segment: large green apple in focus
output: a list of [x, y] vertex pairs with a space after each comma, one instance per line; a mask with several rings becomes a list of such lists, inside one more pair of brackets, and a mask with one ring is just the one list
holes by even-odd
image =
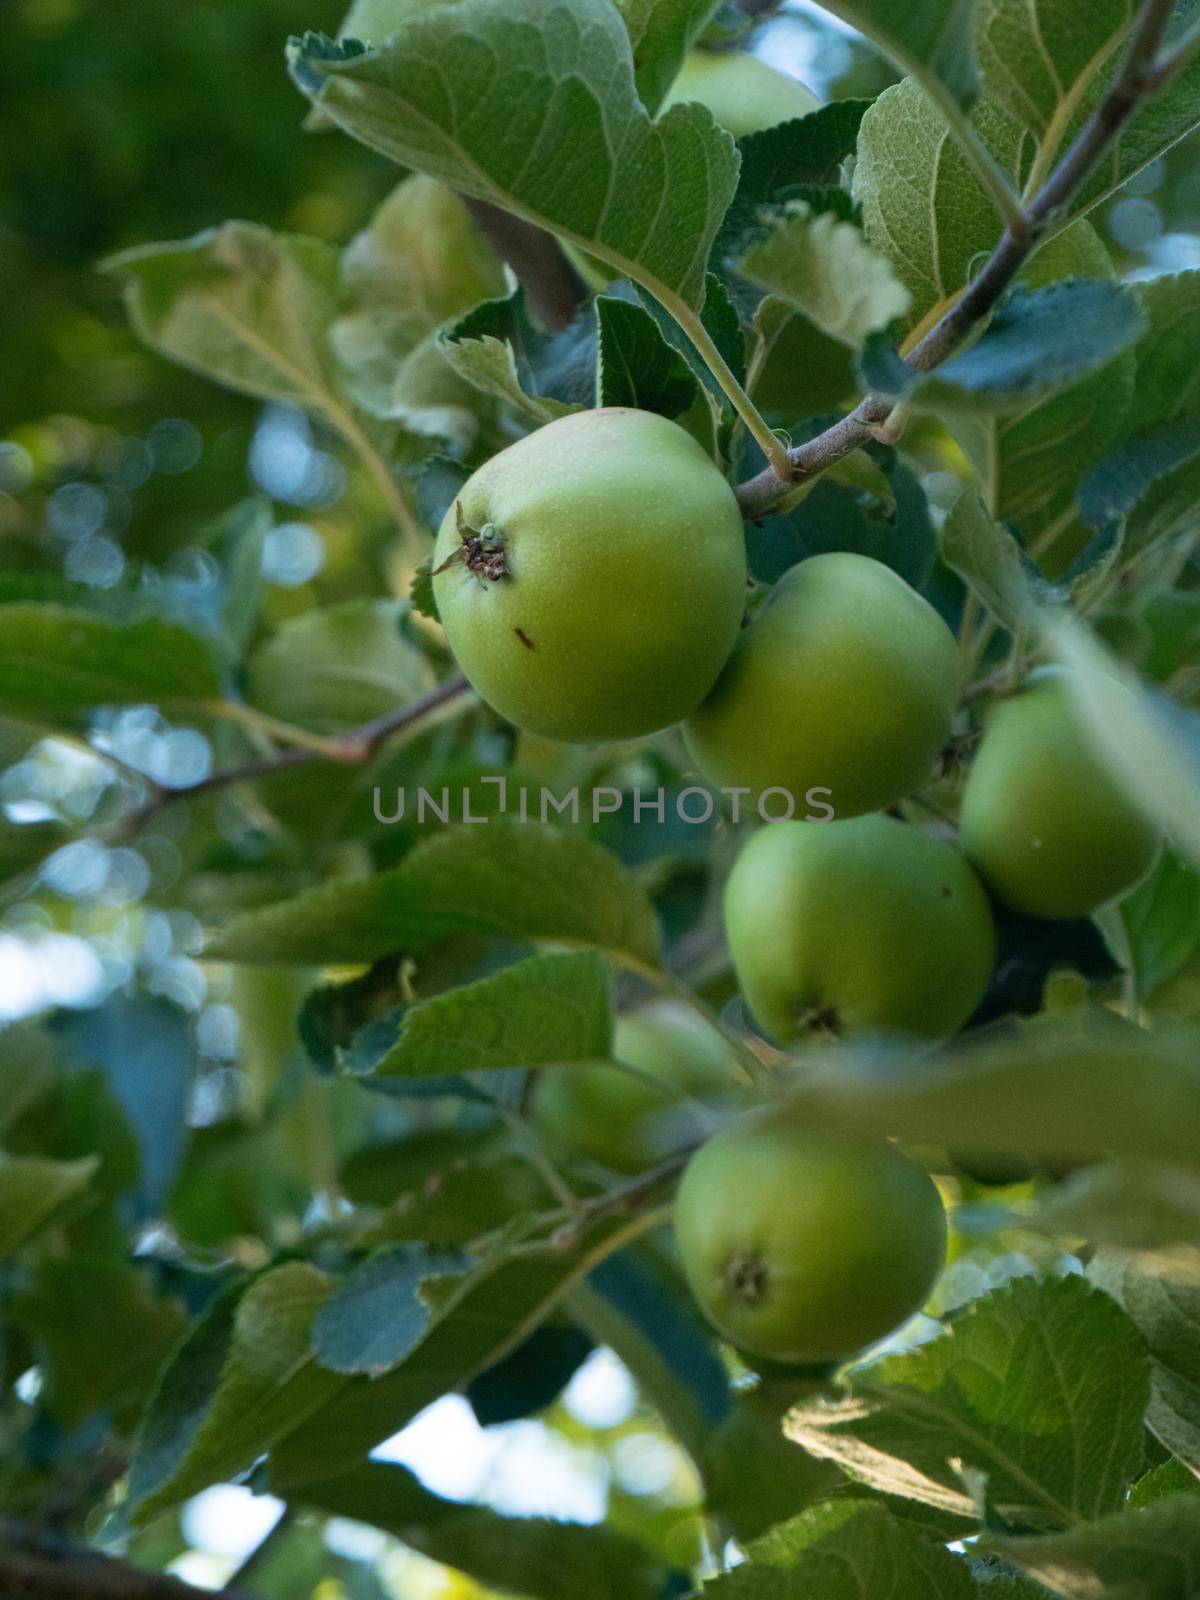
[[693, 711], [711, 688], [733, 647], [744, 611], [746, 572], [742, 519], [732, 489], [694, 438], [662, 416], [633, 409], [603, 408], [568, 415], [525, 437], [488, 461], [466, 482], [441, 524], [434, 555], [434, 594], [451, 649], [481, 697], [517, 727], [560, 741], [589, 742], [642, 736], [676, 723]]
[[959, 849], [895, 818], [875, 815], [838, 822], [782, 822], [769, 824], [750, 837], [734, 865], [725, 891], [725, 920], [730, 952], [743, 994], [754, 1017], [778, 1042], [788, 1043], [813, 1034], [840, 1035], [865, 1031], [893, 1032], [942, 1041], [958, 1031], [986, 993], [995, 957], [995, 931], [987, 896]]
[[692, 1157], [680, 1185], [675, 1208], [675, 1230], [686, 1278], [701, 1308], [724, 1337], [754, 1355], [790, 1365], [837, 1361], [886, 1336], [920, 1309], [933, 1287], [944, 1260], [947, 1230], [941, 1198], [927, 1173], [891, 1145], [837, 1145], [815, 1140], [787, 1108], [762, 1108], [719, 1132]]
[[702, 775], [717, 787], [746, 787], [755, 795], [776, 787], [793, 796], [796, 816], [828, 814], [845, 819], [891, 805], [932, 777], [937, 756], [950, 737], [960, 686], [960, 658], [954, 638], [941, 616], [892, 569], [871, 558], [845, 551], [811, 556], [786, 573], [745, 630], [710, 696], [685, 725], [686, 743]]

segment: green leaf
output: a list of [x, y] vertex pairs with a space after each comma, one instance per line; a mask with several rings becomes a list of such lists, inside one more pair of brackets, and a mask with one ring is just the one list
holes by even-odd
[[364, 880], [331, 881], [284, 903], [235, 917], [217, 938], [209, 955], [229, 961], [315, 965], [368, 962], [395, 950], [418, 951], [454, 932], [597, 946], [639, 963], [657, 965], [660, 944], [654, 911], [642, 890], [608, 850], [588, 840], [541, 827], [494, 824], [454, 829], [423, 841], [398, 867]]
[[1159, 1466], [1151, 1469], [1135, 1482], [1130, 1492], [1129, 1503], [1131, 1507], [1145, 1506], [1178, 1493], [1200, 1494], [1200, 1479], [1190, 1473], [1179, 1460], [1172, 1458]]
[[1083, 520], [1094, 526], [1113, 518], [1130, 516], [1132, 524], [1131, 550], [1141, 551], [1185, 526], [1193, 508], [1193, 479], [1200, 456], [1200, 421], [1188, 419], [1156, 426], [1121, 441], [1115, 450], [1096, 465], [1079, 488], [1078, 501]]
[[[916, 81], [910, 77], [882, 92], [865, 114], [860, 131], [853, 185], [854, 196], [861, 206], [866, 237], [874, 249], [888, 258], [911, 295], [911, 320], [918, 323], [936, 308], [944, 308], [969, 280], [973, 260], [996, 243], [1001, 229], [995, 211], [956, 141], [949, 135], [944, 119]], [[976, 114], [989, 127], [997, 123], [999, 113], [985, 104]], [[1018, 142], [1015, 129], [1003, 118], [995, 130]], [[1016, 152], [1003, 164], [1011, 173], [1016, 160]]]
[[476, 389], [504, 402], [539, 426], [568, 414], [580, 407], [531, 394], [523, 387], [512, 345], [489, 334], [478, 338], [462, 339], [454, 343], [445, 340], [442, 347], [450, 365]]
[[72, 582], [54, 571], [0, 571], [0, 606], [19, 601], [50, 602], [73, 609], [82, 609], [113, 617], [126, 618], [137, 613], [143, 608], [136, 591], [124, 586], [108, 589], [95, 588], [83, 583]]
[[1113, 514], [1129, 516], [1128, 543], [1131, 553], [1139, 553], [1191, 526], [1200, 485], [1200, 388], [1194, 356], [1194, 340], [1200, 336], [1200, 272], [1190, 272], [1135, 285], [1149, 323], [1136, 349], [1136, 378], [1124, 436], [1110, 455], [1099, 462], [1080, 489], [1080, 506], [1085, 519], [1092, 524]]
[[466, 1396], [482, 1428], [534, 1417], [554, 1404], [596, 1348], [589, 1336], [561, 1313], [549, 1318], [493, 1366], [470, 1382]]
[[409, 601], [414, 610], [434, 621], [440, 621], [432, 580], [432, 557], [417, 565], [414, 572], [409, 594]]
[[870, 102], [860, 99], [838, 100], [807, 115], [746, 136], [738, 144], [741, 160], [735, 197], [721, 224], [713, 250], [714, 265], [722, 266], [729, 257], [739, 255], [766, 227], [765, 207], [780, 207], [790, 200], [810, 198], [804, 191], [837, 183], [843, 163], [854, 154], [859, 129]]
[[594, 403], [596, 382], [595, 330], [589, 312], [582, 312], [564, 331], [547, 335], [531, 322], [524, 308], [524, 293], [519, 287], [506, 297], [483, 302], [441, 331], [438, 343], [452, 369], [477, 389], [505, 402], [539, 426]]
[[802, 1509], [846, 1487], [846, 1478], [834, 1464], [813, 1457], [782, 1433], [783, 1395], [794, 1399], [795, 1386], [785, 1381], [777, 1387], [766, 1382], [755, 1388], [741, 1388], [733, 1395], [729, 1410], [711, 1433], [708, 1452], [700, 1459], [706, 1483], [705, 1505], [710, 1514], [725, 1519], [738, 1543], [760, 1540], [755, 1553], [762, 1553], [765, 1534], [776, 1528], [786, 1539], [788, 1522]]
[[[635, 285], [641, 303], [654, 320], [668, 345], [680, 353], [705, 391], [716, 427], [728, 421], [733, 415], [728, 399], [709, 366], [700, 355], [689, 333], [684, 331], [678, 311], [674, 314], [639, 286]], [[739, 317], [723, 279], [710, 271], [706, 278], [706, 295], [700, 323], [722, 358], [739, 382], [744, 382], [746, 375], [745, 342]]]
[[11, 1316], [36, 1344], [49, 1387], [49, 1404], [56, 1418], [68, 1426], [77, 1425], [102, 1406], [124, 1408], [144, 1394], [157, 1368], [179, 1336], [185, 1320], [181, 1303], [154, 1294], [149, 1271], [120, 1260], [74, 1254], [63, 1259], [42, 1261], [30, 1286], [11, 1300]]
[[[1176, 74], [1161, 92], [1146, 99], [1123, 127], [1069, 209], [1071, 215], [1084, 214], [1102, 202], [1145, 167], [1174, 146], [1200, 124], [1200, 60], [1193, 55], [1188, 65]], [[1066, 149], [1103, 91], [1098, 83], [1090, 98], [1084, 97], [1065, 129], [1061, 151]], [[1122, 54], [1113, 53], [1104, 68], [1105, 87], [1120, 68]], [[1175, 9], [1178, 21], [1194, 20], [1193, 0], [1186, 0]]]
[[429, 1245], [468, 1245], [504, 1225], [519, 1212], [551, 1208], [557, 1200], [527, 1156], [508, 1155], [448, 1162], [423, 1183], [399, 1194], [359, 1241], [366, 1248], [407, 1241]]
[[1013, 533], [991, 519], [977, 493], [967, 489], [957, 500], [940, 532], [939, 546], [943, 561], [963, 578], [995, 616], [1009, 630], [1038, 627], [1051, 616], [1050, 608], [1081, 600], [1102, 583], [1123, 551], [1123, 525], [1117, 521], [1098, 531], [1056, 584], [1047, 581]]
[[604, 406], [628, 406], [674, 418], [688, 409], [698, 395], [698, 384], [684, 356], [666, 341], [651, 315], [639, 304], [610, 296], [598, 296], [595, 302], [598, 330], [598, 402]]
[[370, 1461], [342, 1475], [306, 1483], [299, 1497], [305, 1505], [330, 1516], [342, 1516], [380, 1528], [430, 1558], [467, 1574], [491, 1590], [530, 1596], [534, 1600], [658, 1600], [667, 1590], [668, 1572], [643, 1546], [611, 1526], [584, 1526], [547, 1519], [501, 1516], [489, 1508], [445, 1500], [424, 1488], [413, 1474], [398, 1465]]
[[988, 1538], [986, 1546], [1018, 1566], [1065, 1600], [1093, 1600], [1099, 1596], [1127, 1596], [1141, 1600], [1191, 1600], [1200, 1581], [1200, 1500], [1190, 1493], [1164, 1499], [1143, 1508], [1127, 1511], [1091, 1525], [1042, 1538]]
[[[67, 1009], [55, 1019], [55, 1030], [64, 1043], [68, 1060], [76, 1067], [100, 1069], [135, 1138], [137, 1182], [131, 1201], [139, 1220], [158, 1217], [175, 1183], [187, 1136], [187, 1115], [196, 1063], [196, 1047], [188, 1013], [169, 1000], [147, 994], [125, 994], [118, 990], [96, 1007]], [[106, 1141], [124, 1125], [123, 1120], [98, 1106], [76, 1111], [76, 1130], [90, 1118], [105, 1117], [100, 1136]], [[92, 1150], [106, 1150], [106, 1143], [92, 1143]], [[74, 1071], [66, 1080], [67, 1087], [76, 1082]]]
[[631, 44], [620, 14], [604, 0], [522, 0], [501, 7], [484, 0], [462, 0], [411, 20], [401, 34], [372, 51], [339, 47], [314, 33], [289, 44], [290, 69], [303, 92], [341, 128], [399, 162], [539, 223], [598, 256], [623, 276], [635, 277], [664, 301], [700, 310], [709, 248], [734, 189], [738, 161], [732, 138], [697, 105], [672, 107], [660, 122], [652, 122], [636, 92]]
[[789, 1414], [784, 1430], [808, 1451], [831, 1460], [874, 1489], [973, 1520], [978, 1511], [965, 1474], [978, 1473], [986, 1480], [988, 1500], [1009, 1523], [1044, 1528], [1064, 1527], [1117, 1510], [1141, 1462], [1143, 1417], [1149, 1393], [1148, 1361], [1141, 1336], [1117, 1305], [1078, 1277], [1041, 1282], [1023, 1277], [971, 1304], [942, 1336], [912, 1351], [854, 1369], [849, 1398], [804, 1403]]
[[[996, 247], [1002, 224], [977, 176], [947, 129], [945, 119], [911, 78], [884, 91], [863, 120], [853, 190], [862, 207], [867, 238], [876, 250], [888, 256], [913, 295], [912, 317], [917, 322], [937, 307], [943, 310], [970, 280], [973, 260]], [[1200, 124], [1200, 64], [1197, 60], [1163, 91], [1138, 108], [1082, 190], [1057, 216], [1041, 247]], [[1037, 138], [989, 93], [985, 93], [972, 110], [971, 127], [998, 167], [1018, 189], [1028, 180]], [[1064, 126], [1055, 125], [1054, 149], [1062, 149], [1073, 138], [1121, 57], [1114, 51]], [[1091, 13], [1070, 5], [1070, 16], [1086, 27]], [[1108, 15], [1110, 0], [1104, 0], [1097, 15]]]
[[600, 1344], [612, 1349], [633, 1376], [641, 1392], [693, 1460], [711, 1492], [721, 1461], [716, 1430], [731, 1413], [731, 1397], [726, 1372], [707, 1332], [689, 1313], [691, 1304], [681, 1283], [673, 1279], [662, 1262], [626, 1251], [604, 1262], [572, 1292], [566, 1304], [573, 1318]]
[[517, 1066], [535, 1067], [549, 1064], [609, 1058], [612, 1032], [611, 978], [604, 960], [594, 952], [546, 953], [518, 963], [493, 976], [446, 992], [409, 1008], [404, 1014], [398, 1038], [371, 1070], [376, 1077], [439, 1075]]
[[1179, 1270], [1200, 1279], [1200, 1257], [1193, 1244], [1200, 1232], [1200, 1175], [1195, 1170], [1158, 1163], [1119, 1162], [1085, 1167], [1051, 1190], [1032, 1214], [1023, 1218], [1023, 1225], [1055, 1238], [1082, 1237], [1094, 1245], [1112, 1246], [1130, 1254], [1144, 1271]]
[[431, 530], [436, 533], [443, 518], [452, 505], [463, 485], [471, 475], [471, 469], [461, 461], [444, 454], [434, 453], [424, 458], [416, 472], [416, 489], [418, 505], [421, 515]]
[[1122, 1252], [1099, 1253], [1089, 1268], [1089, 1275], [1125, 1309], [1147, 1341], [1151, 1357], [1151, 1395], [1146, 1422], [1164, 1445], [1200, 1475], [1200, 1277], [1194, 1272], [1176, 1274], [1167, 1266], [1156, 1272]]
[[343, 391], [341, 365], [327, 337], [339, 308], [339, 253], [318, 240], [276, 233], [248, 222], [229, 222], [182, 242], [142, 246], [109, 258], [104, 267], [129, 279], [126, 298], [130, 318], [141, 337], [170, 358], [226, 386], [256, 398], [293, 404], [323, 419], [338, 432], [353, 437], [360, 431]]
[[1200, 373], [1194, 355], [1200, 335], [1200, 270], [1143, 281], [1134, 286], [1147, 317], [1147, 327], [1137, 347], [1137, 375], [1128, 422], [1132, 431], [1185, 418], [1200, 419]]
[[[461, 1254], [403, 1248], [379, 1254], [340, 1285], [299, 1260], [266, 1271], [244, 1293], [237, 1284], [209, 1309], [166, 1367], [141, 1427], [129, 1492], [136, 1519], [144, 1520], [210, 1484], [241, 1474], [266, 1453], [269, 1488], [286, 1490], [349, 1468], [441, 1395], [463, 1387], [527, 1339], [583, 1277], [630, 1236], [630, 1218], [618, 1215], [581, 1222], [572, 1236], [538, 1237], [539, 1218], [517, 1217], [474, 1266]], [[319, 1356], [355, 1371], [335, 1371], [318, 1363]]]
[[321, 1406], [338, 1389], [341, 1379], [312, 1362], [309, 1353], [313, 1317], [332, 1287], [332, 1279], [309, 1264], [295, 1260], [263, 1273], [234, 1301], [221, 1301], [176, 1351], [163, 1376], [144, 1423], [131, 1471], [130, 1500], [139, 1523], [210, 1485], [238, 1475]]
[[1047, 599], [1049, 587], [1013, 534], [990, 517], [979, 495], [969, 488], [959, 496], [944, 524], [938, 539], [942, 560], [968, 584], [1002, 625], [1014, 632], [1033, 621], [1039, 599]]
[[258, 623], [267, 585], [263, 569], [264, 544], [275, 523], [271, 502], [257, 493], [237, 503], [211, 524], [206, 541], [221, 561], [224, 572], [220, 611], [222, 645], [226, 653], [237, 660], [243, 654]]
[[[61, 846], [73, 841], [72, 830], [57, 821], [34, 821], [14, 823], [0, 816], [0, 880], [12, 886], [23, 876], [31, 883], [42, 863]], [[33, 743], [36, 736], [31, 728], [29, 743]]]
[[986, 1589], [982, 1591], [986, 1596], [986, 1600], [1047, 1600], [1051, 1592], [1041, 1585], [1010, 1570], [1007, 1563], [997, 1572], [990, 1563], [979, 1575], [981, 1585], [986, 1584]]
[[[41, 1084], [43, 1092], [32, 1098], [5, 1134], [10, 1155], [21, 1157], [51, 1157], [55, 1163], [75, 1164], [84, 1160], [97, 1162], [93, 1183], [99, 1198], [110, 1202], [142, 1182], [139, 1142], [104, 1071], [96, 1067], [57, 1072], [50, 1082]], [[168, 1094], [175, 1086], [173, 1073], [167, 1072]]]
[[1084, 8], [1067, 0], [980, 0], [974, 17], [976, 45], [986, 89], [1016, 123], [1028, 129], [1041, 141], [1050, 141], [1050, 154], [1058, 147], [1077, 107], [1094, 102], [1096, 85], [1122, 45], [1137, 9], [1136, 0], [1101, 0]]
[[703, 1594], [713, 1600], [841, 1600], [878, 1600], [884, 1594], [897, 1600], [970, 1600], [976, 1592], [966, 1563], [881, 1507], [858, 1499], [825, 1502], [801, 1513], [751, 1548], [752, 1562], [704, 1585]]
[[700, 35], [719, 0], [614, 0], [627, 29], [635, 71], [635, 82], [639, 96], [651, 116], [657, 112], [667, 91], [678, 72], [686, 52]]
[[86, 1192], [99, 1167], [100, 1158], [95, 1156], [65, 1161], [7, 1156], [0, 1152], [0, 1259], [6, 1259], [73, 1208]]
[[856, 225], [838, 218], [834, 212], [815, 213], [805, 201], [790, 201], [771, 222], [763, 237], [749, 246], [735, 270], [765, 292], [775, 295], [808, 317], [820, 330], [855, 349], [871, 334], [887, 326], [907, 312], [911, 298], [886, 259], [871, 248]]
[[1092, 1160], [1116, 1156], [1173, 1162], [1194, 1168], [1200, 1161], [1193, 1129], [1200, 1110], [1200, 1032], [1186, 1027], [1147, 1033], [1103, 1014], [1097, 1018], [1043, 1018], [979, 1040], [927, 1062], [881, 1061], [843, 1049], [820, 1070], [788, 1087], [788, 1097], [813, 1130], [844, 1138], [893, 1136], [909, 1143], [985, 1153], [1021, 1151], [1052, 1160]]
[[[711, 271], [706, 276], [705, 302], [701, 318], [702, 325], [718, 351], [739, 382], [744, 382], [746, 377], [745, 340], [739, 316], [724, 281]], [[705, 363], [700, 360], [690, 340], [685, 338], [681, 341], [686, 347], [683, 351], [685, 358], [690, 355], [694, 371], [716, 389], [715, 380]], [[727, 406], [728, 402], [722, 394], [723, 403]]]
[[1083, 625], [1063, 615], [1043, 620], [1044, 635], [1055, 658], [1073, 671], [1065, 679], [1075, 708], [1097, 754], [1133, 803], [1165, 829], [1178, 853], [1200, 866], [1200, 717], [1146, 692], [1135, 675], [1118, 662]]
[[433, 335], [441, 323], [460, 315], [481, 300], [505, 294], [503, 267], [482, 232], [474, 225], [461, 198], [437, 182], [417, 173], [404, 178], [342, 254], [340, 269], [342, 310], [328, 332], [348, 392], [371, 415], [399, 420], [412, 431], [446, 437], [465, 448], [472, 442], [476, 425], [468, 407], [475, 396], [450, 369]]
[[194, 1437], [212, 1406], [232, 1340], [235, 1313], [249, 1281], [241, 1276], [220, 1286], [161, 1370], [135, 1438], [128, 1483], [128, 1502], [136, 1517], [149, 1497], [163, 1495], [163, 1504], [169, 1503], [165, 1489], [186, 1464]]
[[[765, 518], [747, 527], [747, 543], [753, 575], [765, 583], [777, 581], [794, 562], [827, 551], [851, 551], [874, 558], [895, 569], [913, 588], [922, 589], [929, 576], [936, 552], [935, 537], [925, 493], [915, 475], [895, 451], [871, 442], [865, 450], [856, 451], [815, 482], [797, 506], [783, 515]], [[825, 420], [817, 416], [792, 436], [796, 442], [819, 430]]]
[[481, 1263], [459, 1252], [431, 1251], [420, 1244], [381, 1251], [353, 1270], [320, 1307], [312, 1327], [312, 1351], [320, 1365], [338, 1373], [379, 1375], [393, 1369], [420, 1344], [431, 1326], [451, 1309], [462, 1292], [494, 1271], [506, 1252], [501, 1249]]
[[368, 44], [388, 38], [405, 26], [413, 16], [428, 8], [429, 0], [351, 0], [337, 31], [337, 38], [362, 41]]
[[54, 1087], [61, 1048], [48, 1031], [32, 1020], [7, 1024], [0, 1032], [0, 1142], [5, 1137], [11, 1125], [18, 1122], [24, 1113]]
[[[473, 222], [461, 197], [423, 174], [410, 174], [402, 179], [342, 253], [340, 281], [353, 307], [348, 316], [370, 309], [390, 311], [395, 321], [388, 326], [409, 351], [448, 319], [463, 312], [481, 300], [505, 294], [505, 271], [487, 238]], [[335, 343], [345, 323], [344, 317], [335, 326]]]
[[101, 705], [188, 704], [219, 698], [222, 687], [211, 645], [184, 627], [152, 617], [122, 621], [52, 604], [16, 602], [0, 607], [0, 712], [15, 718], [58, 720], [77, 717]]
[[297, 1418], [293, 1433], [275, 1448], [268, 1468], [271, 1490], [287, 1493], [311, 1481], [358, 1465], [362, 1457], [442, 1394], [460, 1389], [526, 1339], [605, 1254], [617, 1246], [630, 1226], [628, 1217], [602, 1221], [583, 1231], [575, 1243], [530, 1240], [520, 1253], [509, 1249], [522, 1223], [465, 1278], [444, 1280], [450, 1291], [438, 1304], [420, 1341], [397, 1367], [381, 1376], [338, 1376], [339, 1389], [318, 1412]]
[[915, 0], [899, 7], [888, 0], [834, 0], [825, 7], [868, 37], [905, 71], [918, 79], [935, 101], [969, 105], [977, 89], [978, 73], [971, 40], [971, 18], [975, 0]]
[[[1090, 375], [1084, 375], [1060, 391], [1009, 414], [991, 418], [955, 416], [950, 425], [979, 476], [987, 505], [993, 516], [1027, 518], [1036, 529], [1073, 510], [1073, 489], [1088, 467], [1103, 454], [1122, 429], [1133, 385], [1137, 353], [1127, 346]], [[1117, 293], [1114, 270], [1106, 248], [1089, 223], [1080, 220], [1032, 258], [1020, 280], [1027, 289], [1058, 293], [1062, 285], [1080, 277], [1109, 281]], [[1115, 519], [1103, 518], [1096, 526], [1103, 526]]]
[[1168, 849], [1153, 873], [1119, 903], [1118, 913], [1123, 924], [1139, 1000], [1144, 1003], [1163, 984], [1179, 973], [1200, 947], [1200, 875]]
[[905, 402], [913, 409], [947, 416], [961, 413], [995, 415], [1028, 410], [1030, 405], [1074, 384], [1133, 344], [1143, 326], [1137, 297], [1119, 283], [1077, 277], [1038, 288], [1018, 286], [999, 307], [980, 340], [930, 373], [919, 373], [901, 361], [892, 347], [870, 347], [862, 360], [863, 376], [874, 393]]

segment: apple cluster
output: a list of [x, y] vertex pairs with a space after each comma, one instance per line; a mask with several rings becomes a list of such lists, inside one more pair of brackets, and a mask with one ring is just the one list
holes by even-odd
[[[936, 835], [894, 814], [900, 802], [932, 780], [960, 713], [961, 653], [944, 619], [890, 567], [853, 552], [810, 556], [787, 572], [749, 620], [743, 522], [731, 487], [696, 440], [676, 423], [635, 409], [603, 408], [564, 416], [500, 452], [469, 478], [441, 524], [434, 559], [434, 592], [451, 649], [481, 697], [519, 728], [557, 740], [586, 742], [639, 737], [681, 723], [687, 751], [708, 784], [748, 792], [827, 793], [834, 820], [772, 822], [749, 835], [727, 880], [724, 909], [729, 951], [745, 1003], [760, 1031], [783, 1049], [877, 1033], [941, 1044], [962, 1029], [987, 992], [996, 956], [994, 905], [1049, 919], [1086, 915], [1131, 886], [1154, 863], [1159, 838], [1113, 784], [1074, 718], [1068, 679], [1045, 670], [996, 707], [966, 781], [958, 839]], [[925, 1170], [889, 1143], [859, 1148], [815, 1140], [784, 1103], [733, 1120], [700, 1145], [683, 1176], [675, 1218], [683, 1269], [700, 1304], [723, 1335], [754, 1357], [805, 1364], [837, 1360], [884, 1336], [923, 1304], [943, 1260], [946, 1224], [938, 1191]], [[718, 1098], [734, 1081], [728, 1043], [685, 1006], [660, 1003], [622, 1017], [615, 1037], [615, 1061], [542, 1075], [533, 1108], [545, 1135], [613, 1171], [640, 1171], [696, 1132], [696, 1119], [668, 1113]]]

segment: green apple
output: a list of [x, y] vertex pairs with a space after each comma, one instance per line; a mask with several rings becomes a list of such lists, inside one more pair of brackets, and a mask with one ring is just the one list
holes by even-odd
[[732, 489], [693, 437], [662, 416], [627, 408], [603, 408], [571, 414], [545, 426], [493, 457], [466, 482], [441, 524], [434, 555], [434, 593], [451, 650], [481, 697], [518, 728], [558, 740], [588, 742], [642, 736], [677, 722], [694, 710], [711, 688], [734, 645], [743, 613], [746, 576], [742, 520]]
[[869, 557], [837, 551], [812, 557], [786, 572], [743, 633], [713, 691], [684, 727], [687, 746], [702, 775], [715, 785], [761, 793], [778, 788], [792, 797], [796, 815], [851, 817], [891, 805], [930, 778], [937, 757], [950, 735], [960, 687], [960, 660], [953, 634], [932, 607], [889, 567]]
[[794, 1112], [772, 1106], [750, 1114], [715, 1135], [690, 1160], [679, 1189], [675, 1209], [675, 1230], [685, 1274], [697, 1302], [721, 1334], [745, 1351], [782, 1363], [808, 1364], [840, 1360], [885, 1337], [920, 1309], [933, 1287], [946, 1255], [946, 1221], [938, 1190], [926, 1172], [891, 1145], [838, 1145], [818, 1141], [808, 1134]]
[[620, 1015], [614, 1032], [613, 1058], [637, 1070], [634, 1074], [606, 1064], [569, 1065], [542, 1071], [534, 1092], [532, 1114], [541, 1131], [555, 1142], [614, 1170], [633, 1173], [652, 1165], [697, 1131], [681, 1098], [713, 1096], [729, 1090], [733, 1083], [730, 1054], [713, 1028], [686, 1005], [663, 999]]
[[866, 1030], [903, 1033], [938, 1040], [950, 1037], [966, 1021], [986, 992], [995, 957], [995, 931], [987, 897], [968, 863], [956, 847], [896, 818], [877, 815], [837, 822], [778, 822], [759, 829], [744, 846], [731, 872], [725, 891], [725, 920], [730, 952], [746, 1002], [755, 1018], [776, 1040], [785, 1044], [812, 1034], [842, 1035]]
[[803, 82], [778, 70], [751, 54], [739, 51], [714, 51], [698, 48], [689, 52], [663, 103], [663, 112], [675, 103], [695, 101], [707, 106], [716, 120], [737, 139], [789, 120], [805, 116], [820, 108], [821, 102]]
[[989, 720], [963, 792], [960, 833], [964, 848], [999, 902], [1027, 915], [1051, 919], [1083, 917], [1132, 888], [1154, 865], [1162, 843], [1158, 829], [1129, 801], [1098, 757], [1071, 703], [1068, 685], [1061, 671], [1035, 674], [1027, 690], [999, 704]]

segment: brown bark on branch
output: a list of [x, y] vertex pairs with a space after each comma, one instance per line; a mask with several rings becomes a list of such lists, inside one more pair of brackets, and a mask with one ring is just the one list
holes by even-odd
[[[0, 1593], [8, 1600], [212, 1600], [212, 1591], [200, 1589], [173, 1575], [142, 1570], [86, 1547], [77, 1546], [50, 1534], [40, 1534], [12, 1521], [0, 1525]], [[255, 1600], [250, 1592], [242, 1588], [223, 1591], [232, 1600]]]
[[[989, 259], [958, 301], [910, 351], [906, 362], [916, 373], [935, 369], [960, 347], [989, 314], [1051, 224], [1087, 180], [1099, 160], [1138, 105], [1167, 82], [1184, 55], [1163, 61], [1156, 60], [1175, 0], [1145, 0], [1122, 69], [1062, 159], [1018, 219], [1008, 225]], [[819, 475], [871, 438], [873, 429], [886, 421], [892, 410], [891, 402], [869, 395], [856, 409], [819, 436], [789, 451], [793, 476], [786, 480], [769, 467], [736, 488], [743, 514], [752, 519], [765, 515], [795, 486]]]
[[411, 703], [352, 730], [324, 751], [307, 748], [288, 749], [213, 773], [193, 783], [162, 789], [124, 821], [126, 836], [137, 835], [157, 813], [175, 801], [195, 798], [244, 782], [255, 781], [324, 760], [346, 765], [362, 765], [374, 757], [395, 735], [420, 732], [420, 725], [442, 708], [474, 694], [464, 675], [455, 671]]

